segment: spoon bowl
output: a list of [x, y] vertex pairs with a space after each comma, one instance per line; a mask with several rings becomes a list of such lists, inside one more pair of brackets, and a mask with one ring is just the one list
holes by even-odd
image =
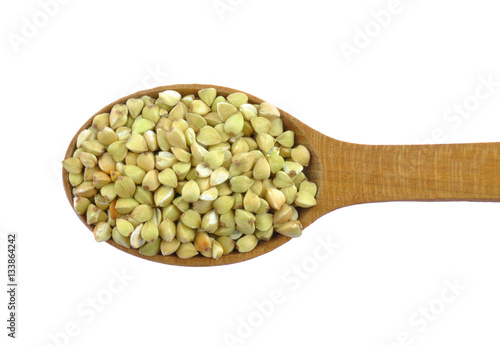
[[[309, 151], [311, 155], [310, 165], [303, 170], [309, 179], [318, 186], [317, 205], [308, 209], [299, 208], [299, 219], [305, 228], [322, 216], [333, 210], [350, 205], [373, 202], [396, 201], [500, 201], [500, 143], [484, 143], [425, 145], [367, 145], [344, 142], [329, 137], [313, 129], [279, 108], [285, 129], [295, 131], [295, 143], [304, 145]], [[232, 252], [216, 260], [199, 255], [188, 259], [182, 259], [174, 255], [164, 256], [160, 254], [152, 257], [141, 255], [138, 250], [121, 246], [110, 239], [107, 243], [118, 249], [135, 256], [159, 263], [184, 266], [213, 266], [230, 264], [245, 261], [264, 254], [286, 243], [291, 238], [275, 233], [269, 241], [259, 243], [254, 250], [246, 253]], [[79, 129], [69, 144], [65, 158], [71, 157], [76, 148], [76, 141], [79, 133], [90, 126], [94, 117], [102, 113], [109, 113], [113, 105], [126, 102], [128, 98], [139, 98], [146, 95], [157, 98], [159, 92], [167, 90], [176, 90], [183, 96], [197, 93], [200, 89], [215, 88], [218, 94], [227, 97], [229, 94], [242, 91], [220, 86], [201, 84], [177, 84], [140, 91], [122, 98], [111, 103], [97, 112]], [[72, 187], [69, 181], [69, 174], [64, 170], [62, 176], [65, 193], [71, 206], [73, 205]], [[248, 98], [248, 103], [259, 104], [265, 101], [244, 91]], [[84, 215], [74, 214], [92, 231], [93, 227], [87, 224]]]

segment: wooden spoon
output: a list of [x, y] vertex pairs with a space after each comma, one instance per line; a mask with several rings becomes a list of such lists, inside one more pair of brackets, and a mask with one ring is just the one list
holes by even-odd
[[[500, 148], [498, 143], [445, 144], [441, 145], [362, 145], [340, 141], [329, 137], [311, 128], [280, 109], [284, 127], [295, 132], [295, 143], [305, 145], [311, 153], [311, 164], [304, 171], [308, 178], [318, 185], [317, 204], [314, 208], [300, 210], [299, 219], [305, 228], [322, 216], [336, 209], [351, 205], [373, 202], [396, 201], [500, 201]], [[276, 233], [269, 242], [260, 242], [255, 249], [247, 253], [234, 252], [224, 256], [217, 260], [204, 257], [200, 255], [189, 259], [181, 259], [174, 255], [170, 256], [157, 255], [152, 257], [143, 256], [135, 249], [128, 249], [108, 240], [110, 245], [135, 256], [161, 263], [185, 266], [212, 266], [230, 264], [248, 260], [266, 253], [286, 243], [291, 239]], [[197, 95], [198, 90], [206, 88], [215, 88], [219, 95], [226, 96], [239, 90], [219, 86], [199, 84], [180, 84], [160, 87], [138, 92], [120, 99], [101, 109], [80, 128], [73, 138], [67, 150], [65, 158], [71, 157], [76, 147], [76, 140], [79, 133], [90, 126], [95, 115], [110, 111], [113, 105], [126, 102], [128, 98], [139, 98], [145, 95], [157, 98], [159, 92], [170, 89], [175, 90], [184, 95], [193, 94]], [[69, 203], [73, 205], [72, 187], [69, 181], [67, 172], [63, 168], [63, 184]], [[264, 100], [244, 92], [249, 97], [249, 103], [260, 103]], [[88, 225], [84, 216], [76, 215], [92, 232], [93, 227]]]

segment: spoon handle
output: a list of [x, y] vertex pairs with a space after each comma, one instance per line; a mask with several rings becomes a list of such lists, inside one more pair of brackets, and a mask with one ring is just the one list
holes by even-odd
[[500, 143], [441, 144], [437, 145], [362, 145], [338, 141], [325, 136], [318, 136], [314, 140], [322, 143], [314, 143], [314, 148], [323, 148], [318, 152], [321, 163], [321, 179], [323, 192], [319, 197], [324, 201], [325, 209], [333, 210], [344, 206], [372, 202], [395, 201], [500, 201]]

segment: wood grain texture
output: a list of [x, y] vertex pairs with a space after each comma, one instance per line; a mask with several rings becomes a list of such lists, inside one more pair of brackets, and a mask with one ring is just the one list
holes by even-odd
[[391, 201], [500, 201], [500, 143], [482, 143], [431, 145], [362, 145], [338, 141], [319, 134], [310, 134], [310, 140], [319, 155], [322, 168], [322, 190], [317, 200], [321, 200], [319, 213], [325, 213], [346, 206], [364, 203]]
[[[326, 136], [294, 118], [286, 112], [280, 109], [285, 128], [295, 132], [295, 143], [305, 145], [311, 153], [311, 164], [304, 170], [308, 178], [318, 185], [317, 206], [309, 209], [299, 210], [299, 219], [306, 228], [320, 217], [338, 208], [361, 203], [392, 201], [500, 201], [500, 176], [499, 143], [485, 143], [438, 145], [362, 145], [339, 141]], [[185, 266], [207, 266], [224, 265], [248, 260], [266, 253], [286, 243], [290, 239], [276, 233], [269, 242], [261, 242], [253, 251], [246, 253], [233, 252], [216, 260], [198, 256], [188, 259], [181, 259], [175, 256], [143, 256], [137, 250], [124, 248], [110, 240], [108, 244], [137, 257], [161, 263]], [[179, 84], [159, 87], [138, 92], [119, 99], [95, 113], [79, 130], [70, 142], [65, 158], [71, 157], [76, 147], [76, 140], [79, 133], [90, 126], [94, 117], [98, 114], [110, 111], [114, 104], [123, 103], [129, 98], [147, 95], [157, 98], [159, 92], [166, 90], [176, 90], [183, 95], [196, 94], [198, 90], [212, 87], [218, 90], [218, 94], [226, 96], [239, 90], [214, 85], [196, 84]], [[63, 169], [63, 184], [68, 201], [73, 205], [72, 187], [69, 181], [67, 172]], [[248, 95], [250, 103], [260, 103], [264, 100], [244, 92]], [[92, 227], [86, 224], [85, 216], [74, 214], [92, 231]]]

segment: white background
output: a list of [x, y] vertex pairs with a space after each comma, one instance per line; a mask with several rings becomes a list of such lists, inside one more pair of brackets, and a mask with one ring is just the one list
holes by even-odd
[[[3, 292], [0, 307], [1, 345], [152, 345], [230, 345], [223, 339], [234, 335], [233, 344], [344, 345], [462, 345], [499, 343], [500, 268], [500, 205], [493, 203], [382, 203], [347, 207], [327, 215], [305, 230], [303, 236], [266, 255], [244, 263], [214, 268], [187, 268], [156, 264], [123, 253], [106, 244], [96, 244], [91, 233], [78, 221], [65, 198], [59, 166], [69, 142], [82, 123], [103, 106], [130, 92], [160, 85], [196, 82], [230, 86], [266, 99], [329, 136], [346, 141], [370, 144], [416, 144], [430, 138], [437, 127], [439, 143], [492, 142], [500, 140], [500, 90], [498, 86], [462, 121], [442, 118], [446, 110], [473, 98], [480, 77], [500, 81], [500, 60], [498, 4], [485, 0], [453, 1], [403, 0], [385, 28], [373, 24], [373, 13], [389, 9], [389, 1], [266, 1], [262, 0], [132, 1], [67, 1], [47, 10], [36, 0], [27, 0], [0, 4], [1, 39], [1, 168], [0, 229], [2, 233], [0, 257], [2, 285], [6, 285], [6, 232], [18, 232], [19, 280], [18, 340], [6, 338], [7, 296]], [[369, 41], [347, 60], [341, 49], [342, 44], [353, 44], [357, 31], [369, 27]], [[339, 246], [320, 264], [314, 257], [315, 248], [330, 237]], [[253, 303], [271, 299], [272, 292], [281, 292], [283, 298], [264, 318]], [[455, 280], [462, 287], [458, 295], [444, 303], [440, 293]], [[425, 323], [418, 309], [430, 306], [433, 313]], [[295, 266], [310, 271], [301, 278], [289, 271]], [[123, 283], [113, 281], [117, 273], [127, 273]], [[254, 326], [249, 332], [242, 327], [250, 319]], [[39, 25], [30, 34], [27, 22]], [[110, 283], [120, 292], [109, 293]], [[87, 305], [96, 298], [98, 307]], [[218, 11], [213, 4], [227, 7]]]

